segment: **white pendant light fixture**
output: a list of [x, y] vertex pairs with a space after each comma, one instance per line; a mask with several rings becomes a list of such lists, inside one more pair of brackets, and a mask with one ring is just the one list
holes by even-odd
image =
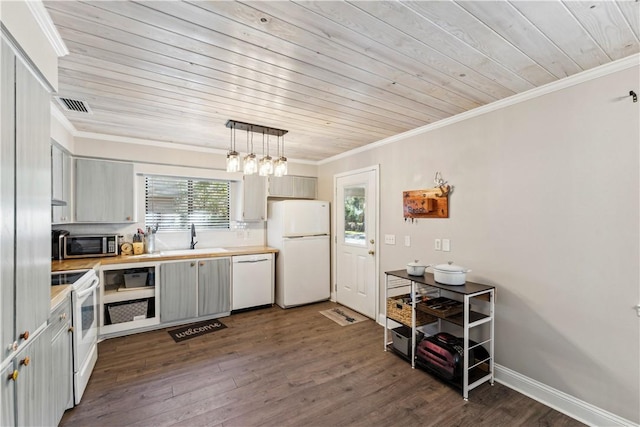
[[238, 172], [240, 169], [240, 158], [239, 154], [235, 149], [235, 126], [230, 129], [230, 149], [227, 155], [226, 164], [226, 172]]
[[253, 152], [253, 130], [251, 133], [251, 146], [249, 150], [249, 128], [247, 128], [247, 148], [248, 154], [244, 157], [243, 168], [243, 173], [246, 175], [251, 175], [256, 173], [258, 169], [258, 163], [257, 158]]
[[282, 155], [280, 155], [279, 134], [278, 139], [278, 157], [274, 163], [274, 176], [281, 177], [288, 174], [287, 158], [284, 155], [284, 133], [282, 133]]
[[[236, 129], [247, 131], [247, 154], [243, 158], [242, 170], [245, 175], [249, 175], [258, 173], [262, 176], [267, 176], [273, 174], [280, 176], [287, 175], [287, 160], [284, 156], [284, 136], [288, 131], [286, 130], [273, 128], [232, 120], [228, 120], [225, 126], [231, 129], [231, 138], [229, 151], [227, 155], [227, 172], [237, 172], [240, 167], [240, 155], [236, 150]], [[262, 132], [263, 142], [263, 157], [258, 161], [253, 149], [253, 133]], [[278, 140], [277, 146], [278, 148], [277, 157], [275, 160], [269, 155], [270, 147], [269, 136], [277, 136]], [[281, 135], [283, 137], [282, 148], [282, 155], [280, 151], [280, 140]], [[265, 147], [265, 134], [266, 136], [266, 150]]]
[[263, 129], [263, 158], [260, 159], [259, 166], [259, 176], [267, 176], [273, 174], [274, 168], [273, 158], [269, 155], [269, 136], [267, 133], [266, 155], [265, 152], [265, 137]]

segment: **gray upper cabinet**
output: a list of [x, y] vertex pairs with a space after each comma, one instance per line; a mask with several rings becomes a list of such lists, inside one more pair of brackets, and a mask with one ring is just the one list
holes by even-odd
[[277, 177], [273, 176], [269, 177], [268, 194], [269, 197], [308, 199], [315, 199], [317, 196], [317, 178], [313, 177], [298, 176], [292, 175], [287, 175], [282, 177]]
[[160, 266], [160, 321], [163, 323], [192, 318], [197, 316], [197, 261], [188, 261], [184, 262], [165, 263]]
[[230, 311], [230, 305], [231, 301], [230, 294], [231, 285], [230, 278], [230, 258], [222, 258], [218, 259], [199, 261], [198, 266], [198, 315], [201, 316], [211, 315]]
[[241, 220], [246, 221], [266, 221], [266, 202], [267, 198], [266, 193], [266, 178], [255, 174], [253, 175], [245, 175], [243, 178], [243, 201], [242, 216]]
[[50, 229], [51, 195], [49, 182], [51, 177], [49, 136], [50, 132], [50, 95], [21, 61], [16, 61], [16, 160], [15, 185], [16, 189], [15, 210], [15, 250], [16, 318], [16, 329], [17, 339], [27, 332], [32, 333], [48, 320], [50, 301], [50, 264], [51, 260]]
[[57, 201], [65, 202], [67, 206], [52, 206], [52, 217], [51, 219], [53, 224], [58, 224], [71, 222], [71, 211], [70, 207], [71, 201], [71, 174], [72, 162], [71, 155], [56, 145], [51, 144], [51, 169], [52, 175], [51, 179], [52, 185], [52, 200]]
[[134, 168], [132, 163], [119, 162], [85, 159], [75, 159], [75, 222], [82, 222], [122, 223], [134, 221]]
[[0, 221], [1, 293], [1, 306], [2, 360], [11, 355], [17, 345], [22, 345], [47, 321], [50, 301], [50, 264], [51, 260], [50, 229], [51, 204], [49, 135], [50, 129], [50, 95], [23, 62], [15, 57], [10, 47], [2, 40], [2, 115], [1, 168], [0, 190], [2, 199]]
[[[14, 305], [15, 295], [14, 268], [15, 220], [15, 89], [15, 56], [3, 39], [0, 51], [1, 58], [0, 65], [1, 69], [0, 96], [1, 107], [0, 112], [1, 116], [0, 165], [0, 287], [0, 301], [1, 305], [0, 310], [0, 360], [3, 360], [11, 354], [11, 344], [14, 340], [15, 331], [14, 322]], [[6, 386], [3, 381], [3, 391]], [[3, 418], [2, 425], [6, 425]], [[2, 403], [4, 407], [4, 397]]]

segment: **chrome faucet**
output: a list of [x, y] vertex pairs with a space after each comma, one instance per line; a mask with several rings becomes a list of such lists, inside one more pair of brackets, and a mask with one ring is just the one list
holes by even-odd
[[190, 249], [195, 249], [195, 245], [199, 242], [194, 242], [194, 239], [196, 236], [195, 226], [192, 222], [191, 227], [191, 238]]

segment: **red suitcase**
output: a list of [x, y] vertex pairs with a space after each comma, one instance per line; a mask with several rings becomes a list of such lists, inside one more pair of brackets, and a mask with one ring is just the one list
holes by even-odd
[[425, 364], [428, 368], [433, 370], [444, 378], [450, 380], [462, 376], [463, 352], [462, 340], [450, 334], [442, 332], [426, 338], [419, 343], [417, 348], [416, 355], [418, 362]]
[[[463, 339], [444, 332], [442, 332], [426, 338], [418, 344], [416, 352], [416, 358], [419, 365], [423, 365], [448, 380], [458, 379], [462, 376], [464, 357]], [[469, 351], [470, 365], [489, 358], [489, 354], [485, 348], [481, 346], [477, 346], [476, 342], [469, 340], [469, 346], [474, 348]]]

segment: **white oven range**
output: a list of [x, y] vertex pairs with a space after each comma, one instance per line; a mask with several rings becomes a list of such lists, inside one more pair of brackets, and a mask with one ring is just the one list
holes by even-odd
[[73, 338], [73, 364], [74, 404], [79, 404], [97, 360], [97, 341], [99, 279], [93, 269], [58, 272], [52, 273], [52, 285], [71, 285]]

